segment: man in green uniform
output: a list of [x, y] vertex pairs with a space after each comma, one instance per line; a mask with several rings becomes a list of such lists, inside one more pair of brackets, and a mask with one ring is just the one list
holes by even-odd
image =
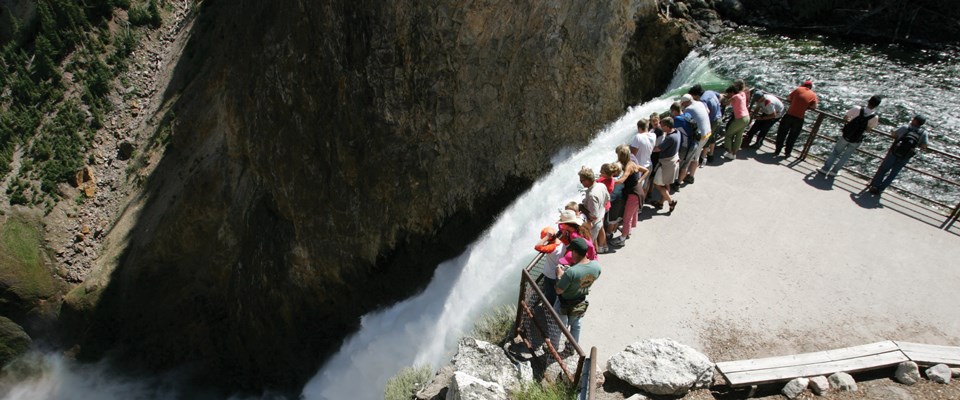
[[579, 335], [581, 328], [580, 320], [586, 311], [588, 304], [586, 297], [592, 285], [600, 275], [601, 271], [599, 264], [594, 260], [587, 259], [588, 244], [583, 238], [572, 239], [568, 247], [572, 254], [573, 263], [570, 267], [557, 265], [557, 272], [558, 280], [556, 286], [556, 292], [559, 296], [560, 302], [560, 316], [563, 323], [569, 327], [574, 340], [579, 341]]

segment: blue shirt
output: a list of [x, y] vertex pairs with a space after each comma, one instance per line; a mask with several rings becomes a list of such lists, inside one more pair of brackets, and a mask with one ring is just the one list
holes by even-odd
[[691, 131], [691, 127], [689, 121], [692, 120], [692, 116], [688, 113], [685, 113], [672, 117], [674, 122], [674, 128], [680, 133], [681, 139], [680, 147], [688, 147], [689, 143], [689, 136]]
[[706, 90], [701, 97], [701, 101], [706, 105], [709, 112], [709, 117], [711, 122], [719, 120], [722, 116], [722, 111], [721, 106], [717, 92], [710, 90]]

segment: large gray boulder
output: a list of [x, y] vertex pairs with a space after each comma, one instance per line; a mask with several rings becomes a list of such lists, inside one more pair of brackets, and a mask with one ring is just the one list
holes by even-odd
[[948, 365], [942, 364], [938, 364], [928, 369], [925, 372], [927, 376], [931, 381], [942, 384], [949, 384], [952, 377], [952, 373]]
[[484, 381], [496, 383], [507, 389], [515, 387], [521, 382], [519, 370], [500, 347], [490, 343], [465, 336], [459, 342], [458, 351], [452, 361], [455, 370], [477, 378]]
[[[543, 380], [552, 383], [557, 383], [563, 381], [564, 377], [560, 363], [554, 361], [544, 370]], [[575, 354], [563, 360], [564, 365], [572, 375], [575, 373], [579, 360], [579, 356]]]
[[613, 355], [607, 362], [607, 370], [619, 378], [645, 392], [661, 395], [684, 395], [692, 389], [707, 387], [713, 382], [714, 364], [703, 354], [692, 348], [669, 339], [647, 339], [632, 344], [622, 351]]
[[901, 362], [898, 366], [894, 377], [896, 381], [906, 385], [912, 385], [919, 381], [921, 377], [916, 363], [912, 361], [907, 361], [905, 362]]
[[493, 382], [489, 382], [459, 371], [457, 371], [452, 378], [447, 393], [446, 400], [508, 400], [506, 390], [499, 384]]

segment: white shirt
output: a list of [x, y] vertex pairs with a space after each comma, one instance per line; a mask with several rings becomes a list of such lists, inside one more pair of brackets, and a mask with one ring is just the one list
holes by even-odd
[[635, 162], [639, 165], [649, 169], [652, 165], [651, 155], [656, 141], [656, 135], [652, 132], [649, 131], [641, 133], [637, 133], [632, 139], [629, 145], [634, 148], [638, 149]]
[[[845, 117], [846, 121], [850, 121], [859, 116], [861, 106], [855, 106], [846, 112]], [[867, 123], [867, 130], [873, 129], [877, 127], [879, 122], [879, 117], [875, 117], [869, 119]], [[872, 115], [876, 113], [874, 109], [866, 108], [864, 110], [864, 116], [866, 117]]]
[[604, 184], [595, 182], [588, 190], [583, 201], [583, 203], [590, 215], [597, 219], [595, 221], [602, 221], [605, 215], [605, 205], [610, 199], [608, 190]]
[[778, 117], [782, 115], [784, 111], [784, 104], [775, 96], [771, 94], [764, 94], [763, 99], [760, 105], [761, 112], [765, 115], [772, 114], [776, 117]]

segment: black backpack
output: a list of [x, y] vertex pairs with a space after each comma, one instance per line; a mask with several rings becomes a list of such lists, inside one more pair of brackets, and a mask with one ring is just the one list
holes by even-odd
[[859, 115], [844, 125], [842, 129], [842, 137], [847, 141], [851, 143], [858, 143], [862, 142], [868, 123], [871, 119], [876, 117], [876, 114], [872, 114], [868, 116], [863, 115], [865, 108], [861, 107]]
[[915, 149], [920, 143], [922, 137], [923, 131], [912, 126], [909, 126], [907, 132], [895, 141], [890, 151], [895, 155], [902, 158], [907, 158], [913, 156], [915, 153]]

